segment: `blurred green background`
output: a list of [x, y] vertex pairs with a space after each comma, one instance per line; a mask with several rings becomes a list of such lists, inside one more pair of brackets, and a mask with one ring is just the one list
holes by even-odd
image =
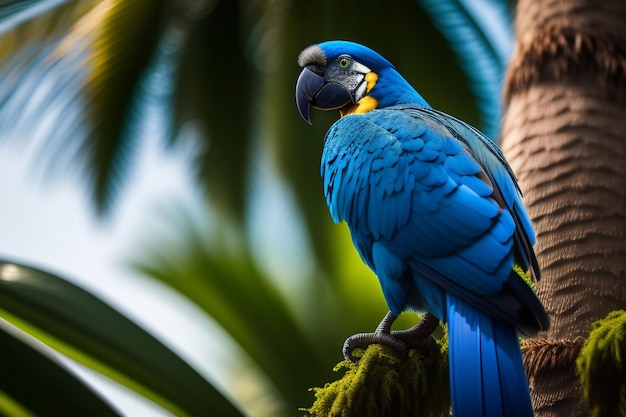
[[[129, 388], [159, 407], [155, 415], [268, 416], [297, 415], [314, 400], [308, 389], [331, 381], [344, 339], [354, 333], [373, 330], [387, 310], [375, 276], [361, 263], [344, 225], [332, 224], [322, 193], [318, 167], [324, 133], [339, 114], [313, 112], [313, 127], [300, 120], [293, 99], [298, 53], [307, 45], [330, 39], [349, 39], [368, 45], [388, 58], [433, 106], [472, 123], [497, 140], [502, 75], [513, 44], [511, 1], [404, 0], [390, 3], [372, 1], [218, 0], [0, 0], [0, 162], [0, 192], [6, 199], [0, 210], [0, 333], [4, 364], [0, 366], [0, 415], [78, 415], [88, 409], [91, 415], [127, 414], [123, 399], [112, 397], [95, 383], [97, 395], [91, 394], [97, 375], [79, 370], [85, 366]], [[105, 261], [124, 266], [104, 279], [93, 250], [75, 229], [79, 226], [116, 249]], [[27, 181], [36, 181], [34, 197], [22, 198]], [[70, 199], [82, 214], [57, 211]], [[148, 188], [159, 198], [147, 201], [137, 196]], [[61, 182], [81, 192], [64, 194]], [[46, 214], [48, 201], [54, 201], [57, 212]], [[203, 341], [211, 340], [219, 347], [207, 349]], [[52, 256], [58, 245], [64, 246], [61, 256]], [[41, 347], [37, 339], [63, 355]], [[406, 326], [415, 318], [403, 317]]]

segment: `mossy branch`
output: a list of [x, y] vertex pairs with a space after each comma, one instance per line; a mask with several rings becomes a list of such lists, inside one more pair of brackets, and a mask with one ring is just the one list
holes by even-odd
[[371, 345], [364, 351], [355, 351], [355, 356], [361, 356], [356, 363], [344, 360], [335, 367], [335, 371], [346, 371], [339, 380], [326, 384], [323, 388], [313, 388], [316, 399], [311, 409], [302, 409], [311, 417], [395, 417], [399, 416], [430, 417], [449, 415], [450, 401], [447, 344], [447, 336], [439, 340], [429, 337], [416, 349], [410, 350], [408, 358], [403, 358], [387, 347], [380, 345]]

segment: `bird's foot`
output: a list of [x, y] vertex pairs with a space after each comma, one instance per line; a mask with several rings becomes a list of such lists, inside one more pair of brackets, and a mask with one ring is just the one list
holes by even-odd
[[356, 362], [358, 358], [352, 354], [355, 349], [365, 349], [372, 344], [380, 344], [388, 347], [403, 357], [407, 357], [410, 349], [416, 347], [426, 338], [432, 334], [439, 322], [438, 318], [428, 313], [424, 315], [419, 323], [410, 329], [397, 331], [391, 331], [391, 327], [397, 317], [393, 312], [389, 311], [379, 324], [374, 333], [361, 333], [351, 336], [344, 342], [343, 349], [343, 355], [346, 359]]

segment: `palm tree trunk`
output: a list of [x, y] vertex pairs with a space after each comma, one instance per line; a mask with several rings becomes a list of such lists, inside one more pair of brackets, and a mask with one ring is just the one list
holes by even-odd
[[502, 130], [502, 148], [518, 177], [538, 237], [536, 249], [543, 275], [537, 292], [551, 319], [551, 328], [541, 336], [542, 340], [529, 343], [525, 350], [536, 416], [586, 416], [590, 412], [582, 400], [581, 388], [576, 375], [574, 360], [594, 321], [604, 318], [608, 313], [626, 307], [626, 31], [626, 3], [622, 0], [520, 0], [517, 9], [516, 26], [518, 43], [508, 70], [505, 88], [505, 103], [507, 107]]

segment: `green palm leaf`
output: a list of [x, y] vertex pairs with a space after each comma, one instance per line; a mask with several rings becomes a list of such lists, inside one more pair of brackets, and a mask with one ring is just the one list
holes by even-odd
[[475, 104], [481, 112], [480, 128], [490, 137], [495, 139], [498, 133], [501, 111], [501, 100], [500, 95], [506, 63], [511, 52], [513, 44], [513, 33], [508, 1], [504, 0], [484, 0], [480, 2], [470, 2], [462, 0], [418, 0], [437, 28], [447, 40], [450, 50], [455, 54], [469, 81], [468, 85], [475, 97]]
[[241, 413], [192, 368], [143, 329], [97, 298], [59, 277], [37, 269], [0, 260], [0, 316], [62, 353], [131, 388], [176, 414], [192, 416], [209, 414], [240, 417]]
[[0, 328], [0, 382], [0, 415], [8, 415], [17, 417], [84, 415], [106, 417], [113, 417], [119, 415], [103, 400], [77, 378], [66, 370], [51, 358], [23, 341], [12, 332], [7, 331], [5, 323]]
[[[88, 48], [86, 60], [91, 70], [87, 76], [85, 86], [88, 130], [83, 143], [78, 152], [86, 167], [96, 208], [104, 212], [108, 210], [117, 187], [125, 178], [137, 136], [134, 124], [134, 108], [137, 104], [140, 82], [148, 67], [161, 35], [166, 2], [153, 0], [104, 0], [84, 15], [71, 32], [64, 39], [64, 48]], [[90, 42], [84, 45], [85, 35]]]
[[[16, 130], [15, 137], [32, 137], [33, 120], [27, 117], [39, 117], [43, 108], [50, 104], [51, 97], [56, 97], [65, 85], [64, 81], [49, 85], [50, 95], [41, 104], [32, 99], [40, 89], [42, 76], [55, 66], [59, 66], [60, 57], [54, 56], [53, 52], [64, 34], [69, 32], [75, 20], [84, 13], [90, 1], [48, 0], [17, 0], [0, 2], [0, 123], [3, 127], [3, 140], [7, 135], [7, 131]], [[33, 109], [28, 113], [27, 108]], [[60, 71], [56, 75], [64, 73]]]
[[[23, 1], [0, 3], [0, 75], [3, 81], [0, 85], [0, 121], [6, 122], [6, 126], [18, 125], [15, 136], [26, 137], [32, 136], [32, 126], [39, 126], [41, 114], [54, 117], [42, 154], [42, 161], [53, 169], [65, 168], [70, 163], [83, 170], [96, 208], [102, 213], [108, 212], [114, 196], [126, 177], [137, 139], [135, 112], [139, 99], [140, 82], [150, 63], [162, 31], [162, 14], [167, 1], [137, 0], [121, 0]], [[32, 110], [22, 114], [25, 108]]]
[[222, 210], [222, 214], [238, 220], [243, 218], [252, 140], [252, 127], [255, 123], [254, 116], [255, 97], [261, 89], [257, 87], [258, 75], [246, 58], [245, 47], [246, 23], [241, 11], [241, 1], [218, 1], [211, 10], [196, 20], [191, 21], [179, 29], [184, 35], [184, 43], [178, 52], [174, 84], [173, 103], [174, 140], [183, 140], [190, 135], [201, 143], [195, 162], [195, 170], [200, 184], [205, 184], [211, 198]]

